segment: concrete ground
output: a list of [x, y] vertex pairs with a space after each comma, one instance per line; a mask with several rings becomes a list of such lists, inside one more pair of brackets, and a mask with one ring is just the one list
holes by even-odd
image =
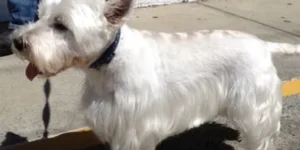
[[[173, 5], [147, 8], [140, 8], [135, 10], [129, 25], [136, 28], [157, 31], [173, 32], [178, 31], [193, 31], [203, 29], [230, 29], [243, 31], [254, 34], [265, 40], [281, 42], [300, 43], [300, 19], [298, 14], [300, 14], [300, 1], [296, 0], [277, 0], [275, 4], [273, 0], [228, 0], [224, 1], [216, 0], [203, 0], [198, 3], [177, 4]], [[45, 100], [45, 95], [43, 91], [44, 80], [35, 80], [31, 82], [26, 79], [25, 74], [25, 67], [27, 63], [20, 60], [14, 56], [0, 57], [0, 142], [5, 139], [6, 133], [10, 131], [26, 137], [30, 140], [41, 138], [43, 131], [42, 112]], [[86, 126], [79, 107], [80, 91], [81, 84], [83, 83], [83, 77], [81, 73], [71, 69], [57, 76], [50, 79], [52, 87], [50, 96], [51, 118], [49, 129], [51, 135]], [[282, 120], [282, 131], [279, 139], [278, 144], [282, 150], [300, 150], [300, 132], [298, 129], [300, 126], [300, 97], [297, 95], [288, 98], [284, 98], [284, 108]], [[300, 76], [300, 61], [299, 56], [279, 56], [275, 58], [275, 64], [282, 80], [286, 81]], [[238, 144], [233, 144], [239, 149]]]

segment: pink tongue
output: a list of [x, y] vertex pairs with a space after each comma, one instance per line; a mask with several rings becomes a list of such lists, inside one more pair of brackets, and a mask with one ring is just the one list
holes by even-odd
[[39, 74], [39, 70], [38, 69], [34, 64], [30, 63], [29, 64], [26, 69], [26, 74], [27, 78], [31, 81]]

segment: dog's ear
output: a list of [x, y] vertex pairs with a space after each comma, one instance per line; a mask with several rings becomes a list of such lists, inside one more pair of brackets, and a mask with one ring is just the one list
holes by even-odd
[[120, 25], [124, 23], [133, 9], [134, 5], [134, 0], [107, 0], [106, 2], [106, 6], [104, 10], [104, 15], [110, 24], [115, 25]]

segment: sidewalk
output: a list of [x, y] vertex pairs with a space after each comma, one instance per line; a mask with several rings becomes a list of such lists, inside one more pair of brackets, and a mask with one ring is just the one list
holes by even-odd
[[[136, 9], [132, 18], [128, 24], [132, 27], [157, 31], [173, 32], [178, 31], [192, 31], [202, 29], [227, 29], [243, 31], [254, 34], [263, 39], [273, 41], [300, 43], [300, 8], [300, 3], [295, 0], [279, 0], [275, 3], [271, 0], [264, 0], [264, 3], [257, 0], [229, 0], [225, 1], [215, 0], [201, 1], [200, 4], [191, 3]], [[42, 113], [44, 102], [43, 86], [44, 82], [43, 80], [28, 81], [25, 76], [25, 68], [26, 64], [13, 56], [0, 58], [0, 93], [1, 97], [0, 104], [0, 143], [5, 137], [6, 132], [10, 131], [26, 137], [30, 140], [36, 139], [41, 137], [43, 132]], [[73, 70], [69, 70], [51, 79], [52, 89], [50, 97], [51, 115], [51, 119], [49, 129], [51, 135], [86, 126], [79, 109], [80, 89], [83, 77], [81, 73]], [[300, 125], [300, 96], [294, 96], [289, 98], [284, 98], [284, 111], [282, 127], [282, 132], [279, 144], [282, 150], [298, 150], [300, 146], [300, 133], [299, 129]], [[289, 57], [278, 57], [274, 60], [280, 76], [284, 80], [288, 80], [300, 76], [300, 61], [299, 56], [291, 56]]]

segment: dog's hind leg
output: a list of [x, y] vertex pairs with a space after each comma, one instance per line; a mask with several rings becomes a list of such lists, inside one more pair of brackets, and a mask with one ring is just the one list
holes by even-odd
[[239, 81], [239, 90], [237, 90], [231, 102], [227, 111], [227, 115], [229, 122], [230, 120], [241, 133], [242, 141], [243, 146], [248, 150], [276, 150], [275, 139], [279, 133], [280, 127], [280, 118], [282, 109], [281, 92], [281, 82], [278, 77], [272, 74], [259, 76], [258, 80], [251, 83], [250, 84], [249, 80], [243, 83]]

